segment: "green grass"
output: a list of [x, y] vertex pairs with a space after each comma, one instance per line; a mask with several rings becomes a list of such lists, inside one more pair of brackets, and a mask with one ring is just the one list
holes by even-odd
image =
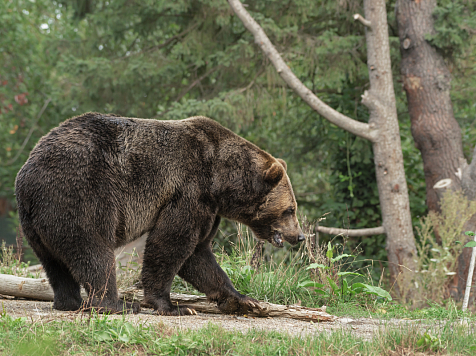
[[470, 328], [448, 323], [439, 327], [439, 331], [426, 334], [412, 326], [395, 329], [381, 329], [373, 339], [367, 341], [352, 335], [349, 331], [339, 330], [330, 334], [323, 332], [317, 333], [312, 336], [292, 336], [276, 332], [251, 331], [244, 333], [227, 331], [215, 325], [210, 324], [206, 327], [195, 331], [179, 331], [160, 324], [145, 326], [141, 325], [135, 326], [123, 319], [110, 319], [106, 316], [93, 316], [82, 321], [42, 321], [32, 322], [24, 318], [15, 319], [4, 313], [0, 317], [0, 355], [113, 355], [117, 354], [132, 355], [354, 355], [392, 355], [391, 351], [397, 351], [400, 356], [403, 349], [408, 355], [418, 351], [427, 354], [472, 355], [476, 354], [476, 337], [474, 325]]

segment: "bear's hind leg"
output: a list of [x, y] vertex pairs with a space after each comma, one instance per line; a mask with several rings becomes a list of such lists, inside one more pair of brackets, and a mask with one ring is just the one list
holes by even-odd
[[80, 284], [74, 279], [67, 266], [60, 260], [54, 257], [54, 256], [41, 241], [38, 235], [33, 231], [29, 229], [23, 229], [26, 237], [30, 245], [41, 262], [46, 273], [50, 284], [52, 286], [54, 293], [54, 299], [53, 308], [58, 310], [67, 311], [75, 311], [81, 308], [82, 300], [80, 293]]

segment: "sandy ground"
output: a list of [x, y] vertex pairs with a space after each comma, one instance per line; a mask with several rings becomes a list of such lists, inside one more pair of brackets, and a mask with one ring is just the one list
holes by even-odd
[[[134, 324], [141, 323], [145, 325], [162, 323], [167, 326], [183, 330], [188, 329], [196, 329], [204, 327], [209, 323], [213, 323], [227, 330], [246, 332], [253, 329], [260, 330], [284, 332], [293, 335], [312, 335], [324, 332], [332, 332], [338, 330], [346, 330], [357, 336], [367, 340], [378, 335], [379, 331], [389, 328], [410, 327], [425, 328], [419, 321], [395, 319], [389, 320], [381, 320], [369, 318], [352, 319], [343, 317], [334, 322], [327, 322], [315, 323], [285, 318], [257, 318], [228, 315], [199, 313], [195, 316], [170, 317], [154, 315], [153, 310], [143, 308], [140, 314], [125, 316], [126, 320]], [[13, 317], [26, 317], [33, 322], [57, 320], [88, 320], [88, 313], [63, 312], [52, 309], [52, 302], [45, 302], [16, 299], [0, 296], [0, 304], [7, 314]], [[111, 315], [107, 318], [123, 318], [119, 315]]]

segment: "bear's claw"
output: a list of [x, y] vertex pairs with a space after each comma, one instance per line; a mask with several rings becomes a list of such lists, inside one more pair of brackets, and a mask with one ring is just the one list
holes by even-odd
[[245, 314], [255, 308], [259, 310], [264, 309], [260, 305], [258, 301], [254, 299], [247, 296], [240, 295], [238, 296], [230, 297], [222, 301], [218, 302], [218, 307], [222, 312], [232, 314]]
[[192, 307], [182, 306], [179, 305], [177, 309], [177, 307], [173, 307], [172, 309], [168, 310], [156, 310], [157, 315], [168, 316], [180, 316], [193, 315], [197, 315], [197, 312]]
[[186, 308], [186, 309], [190, 314], [191, 315], [197, 315], [197, 311], [196, 313], [195, 309], [190, 308]]

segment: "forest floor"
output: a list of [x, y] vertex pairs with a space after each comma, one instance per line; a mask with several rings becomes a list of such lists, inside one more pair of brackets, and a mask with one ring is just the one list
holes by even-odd
[[[259, 318], [231, 315], [198, 313], [198, 315], [177, 317], [154, 315], [152, 309], [143, 308], [139, 314], [125, 316], [125, 320], [135, 325], [141, 324], [147, 326], [154, 324], [162, 325], [180, 330], [193, 329], [199, 329], [205, 327], [210, 323], [214, 324], [228, 331], [236, 331], [245, 332], [254, 330], [275, 331], [293, 336], [315, 335], [323, 332], [330, 333], [344, 330], [349, 332], [354, 336], [369, 340], [390, 329], [417, 329], [424, 332], [429, 329], [434, 329], [435, 325], [427, 320], [391, 319], [361, 318], [339, 317], [335, 322], [324, 322], [316, 323], [286, 318]], [[90, 318], [90, 314], [74, 312], [63, 312], [52, 309], [52, 302], [46, 302], [29, 300], [15, 299], [0, 296], [0, 302], [3, 312], [14, 318], [25, 317], [33, 323], [44, 323], [63, 320], [68, 321], [82, 320], [86, 321]], [[123, 315], [108, 315], [107, 319], [122, 319]]]

